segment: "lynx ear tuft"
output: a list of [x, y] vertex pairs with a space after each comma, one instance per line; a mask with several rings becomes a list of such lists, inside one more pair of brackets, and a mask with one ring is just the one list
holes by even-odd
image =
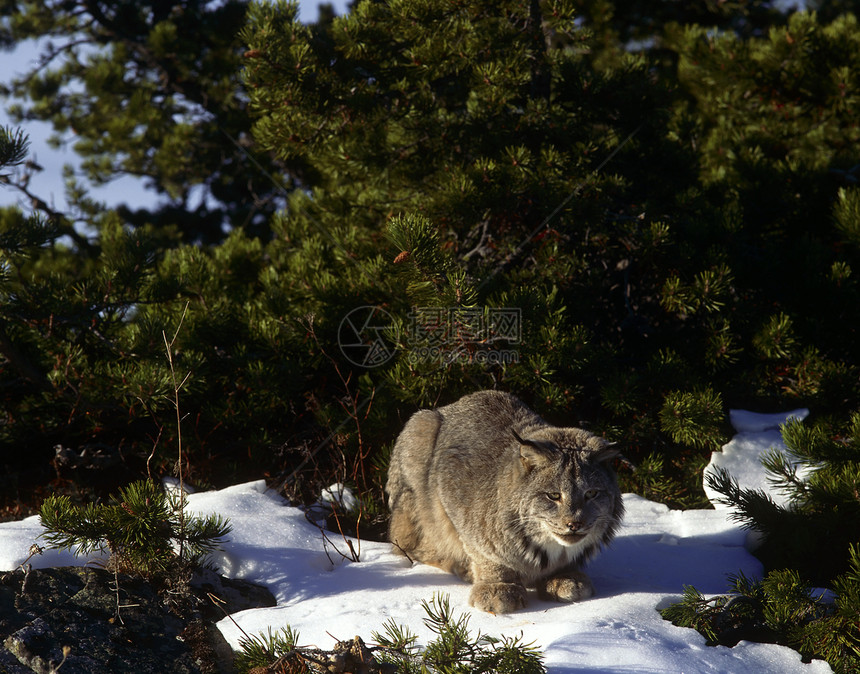
[[527, 441], [520, 437], [520, 435], [513, 429], [511, 429], [511, 432], [516, 441], [521, 445], [528, 445], [533, 444], [529, 441]]
[[591, 460], [600, 463], [614, 459], [621, 456], [620, 450], [616, 447], [616, 443], [611, 443], [601, 440], [598, 446], [593, 449]]
[[527, 473], [534, 469], [537, 466], [544, 463], [550, 459], [552, 455], [552, 450], [542, 443], [522, 438], [517, 432], [511, 429], [511, 433], [520, 446], [520, 458], [523, 466]]

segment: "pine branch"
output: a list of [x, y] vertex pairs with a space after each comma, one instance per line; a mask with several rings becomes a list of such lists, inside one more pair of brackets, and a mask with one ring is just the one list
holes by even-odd
[[34, 365], [30, 361], [12, 342], [5, 327], [5, 322], [0, 316], [0, 352], [14, 369], [25, 379], [35, 385], [39, 388], [45, 390], [49, 389], [50, 384], [45, 375]]
[[771, 524], [784, 512], [764, 490], [755, 490], [741, 489], [736, 481], [725, 468], [718, 467], [715, 472], [706, 474], [706, 482], [710, 488], [722, 495], [716, 502], [732, 509], [731, 518], [740, 523], [743, 528], [755, 530], [764, 533], [768, 533]]
[[28, 138], [21, 129], [14, 130], [10, 127], [4, 126], [0, 128], [0, 170], [9, 167], [17, 166], [24, 162], [29, 151], [30, 142]]

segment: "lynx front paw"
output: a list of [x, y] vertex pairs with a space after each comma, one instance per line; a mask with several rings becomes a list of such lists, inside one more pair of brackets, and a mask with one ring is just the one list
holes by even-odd
[[563, 602], [577, 602], [591, 597], [594, 593], [593, 585], [587, 575], [578, 571], [569, 571], [562, 574], [538, 582], [537, 587], [540, 598], [547, 600], [553, 600]]
[[520, 583], [497, 583], [483, 583], [475, 584], [471, 592], [469, 601], [472, 606], [491, 613], [500, 614], [509, 613], [526, 606], [526, 590]]

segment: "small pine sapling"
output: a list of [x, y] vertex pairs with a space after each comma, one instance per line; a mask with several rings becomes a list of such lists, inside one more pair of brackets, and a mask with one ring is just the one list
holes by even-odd
[[40, 520], [46, 530], [43, 536], [55, 548], [74, 550], [75, 554], [87, 554], [96, 551], [109, 553], [108, 565], [115, 573], [122, 572], [135, 574], [150, 578], [200, 565], [205, 556], [217, 548], [219, 540], [231, 531], [230, 524], [219, 515], [209, 515], [203, 518], [185, 516], [186, 497], [183, 482], [183, 463], [179, 393], [188, 376], [179, 383], [174, 366], [173, 348], [188, 309], [187, 303], [171, 341], [162, 330], [173, 386], [173, 404], [176, 410], [179, 484], [175, 493], [169, 494], [153, 480], [140, 480], [120, 489], [110, 504], [88, 504], [82, 507], [75, 507], [67, 496], [50, 495], [40, 508]]
[[184, 496], [174, 500], [156, 483], [144, 480], [130, 484], [118, 492], [112, 503], [74, 506], [67, 496], [50, 495], [40, 508], [40, 520], [46, 530], [43, 536], [53, 548], [73, 550], [76, 555], [100, 552], [109, 554], [108, 566], [116, 571], [136, 574], [150, 578], [178, 567], [198, 565], [206, 555], [218, 547], [219, 540], [231, 531], [230, 524], [219, 515], [202, 517], [181, 517], [185, 502]]
[[694, 588], [686, 587], [681, 601], [660, 611], [663, 618], [678, 626], [694, 628], [706, 637], [708, 645], [734, 646], [742, 640], [782, 644], [798, 650], [806, 663], [814, 658], [825, 659], [838, 674], [856, 672], [860, 666], [860, 637], [857, 630], [857, 621], [860, 613], [860, 546], [852, 548], [851, 568], [833, 583], [837, 596], [833, 602], [825, 601], [823, 594], [810, 590], [796, 571], [788, 569], [769, 572], [762, 581], [751, 580], [740, 574], [733, 578], [728, 595], [706, 598]]
[[236, 666], [239, 674], [246, 674], [253, 671], [307, 673], [318, 671], [360, 671], [369, 674], [396, 671], [402, 674], [445, 674], [459, 672], [505, 674], [546, 674], [540, 652], [531, 644], [524, 644], [519, 637], [497, 638], [479, 634], [473, 636], [468, 629], [468, 615], [454, 617], [447, 596], [436, 595], [429, 601], [421, 602], [426, 613], [425, 624], [437, 637], [423, 648], [417, 644], [417, 636], [406, 627], [400, 626], [390, 619], [384, 623], [382, 632], [373, 632], [374, 646], [369, 647], [357, 636], [351, 640], [339, 641], [331, 652], [298, 645], [298, 634], [289, 626], [275, 633], [269, 628], [267, 633], [256, 636], [246, 635], [240, 640], [241, 651], [236, 656]]
[[[245, 674], [262, 668], [266, 671], [276, 671], [273, 666], [278, 662], [290, 658], [292, 654], [296, 654], [299, 634], [293, 630], [291, 626], [287, 627], [275, 632], [269, 627], [266, 634], [261, 634], [256, 636], [246, 635], [239, 639], [240, 650], [237, 654], [234, 663], [239, 674]], [[294, 667], [290, 671], [307, 671], [306, 667], [301, 669]]]
[[472, 635], [468, 629], [469, 614], [455, 618], [447, 596], [435, 595], [430, 601], [423, 601], [422, 606], [426, 614], [424, 624], [437, 636], [422, 649], [415, 644], [416, 638], [407, 628], [397, 626], [391, 621], [384, 623], [384, 633], [374, 633], [373, 637], [382, 648], [378, 660], [397, 666], [397, 671], [417, 674], [427, 672], [440, 673], [465, 671], [505, 674], [542, 674], [546, 671], [539, 650], [532, 644], [523, 643], [520, 637], [505, 637], [501, 639], [479, 633]]

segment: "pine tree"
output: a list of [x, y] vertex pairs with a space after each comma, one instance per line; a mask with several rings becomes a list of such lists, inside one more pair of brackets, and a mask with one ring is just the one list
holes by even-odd
[[40, 520], [45, 529], [44, 537], [52, 547], [73, 550], [77, 554], [87, 555], [94, 551], [109, 553], [108, 566], [114, 571], [139, 575], [149, 578], [168, 575], [201, 564], [206, 555], [218, 547], [219, 540], [230, 532], [231, 526], [217, 514], [203, 518], [187, 516], [183, 512], [185, 505], [185, 496], [170, 496], [158, 485], [150, 481], [138, 481], [123, 488], [110, 504], [91, 503], [81, 507], [74, 506], [68, 497], [50, 495], [40, 509]]
[[[860, 42], [854, 15], [775, 14], [767, 3], [744, 3], [744, 13], [679, 14], [604, 2], [366, 2], [343, 17], [301, 26], [292, 3], [253, 3], [237, 39], [244, 3], [46, 3], [17, 6], [2, 17], [3, 43], [54, 33], [56, 58], [6, 90], [22, 100], [18, 119], [45, 119], [77, 133], [89, 180], [99, 182], [124, 172], [148, 176], [166, 201], [145, 213], [106, 209], [89, 198], [85, 183], [71, 185], [73, 211], [60, 214], [34, 195], [35, 218], [9, 208], [0, 213], [0, 391], [5, 494], [18, 494], [18, 480], [48, 481], [55, 444], [80, 456], [94, 448], [118, 456], [129, 477], [172, 470], [174, 445], [181, 430], [187, 480], [220, 484], [266, 473], [293, 493], [346, 476], [379, 511], [386, 450], [408, 414], [479, 388], [511, 389], [554, 423], [581, 424], [620, 443], [639, 471], [622, 473], [624, 485], [678, 506], [701, 505], [700, 468], [726, 436], [724, 407], [811, 407], [822, 420], [860, 408], [857, 271], [860, 216], [857, 168]], [[783, 509], [724, 480], [718, 485], [765, 539], [762, 553], [771, 574], [759, 584], [739, 580], [737, 610], [807, 652], [850, 664], [856, 652], [856, 555], [857, 419], [846, 430], [786, 428], [794, 461], [817, 466], [812, 478], [800, 481], [791, 464], [772, 456], [770, 467], [794, 497], [794, 508]], [[22, 138], [6, 131], [0, 157], [20, 171], [5, 181], [27, 191]], [[820, 609], [802, 589], [810, 579], [831, 584], [840, 595], [836, 608]], [[173, 427], [171, 364], [184, 382], [182, 428]], [[832, 554], [810, 567], [808, 545], [824, 539]], [[630, 38], [643, 41], [636, 55], [625, 49]], [[679, 25], [694, 16], [708, 25]]]
[[[299, 197], [282, 223], [284, 239], [318, 240], [353, 276], [352, 264], [362, 269], [350, 291], [352, 304], [379, 304], [380, 288], [391, 287], [382, 304], [393, 316], [399, 354], [380, 381], [402, 402], [429, 404], [481, 386], [507, 386], [546, 410], [585, 419], [602, 418], [601, 400], [621, 418], [648, 399], [661, 400], [672, 386], [631, 374], [630, 360], [660, 368], [655, 353], [636, 353], [650, 327], [645, 308], [629, 301], [629, 286], [643, 282], [655, 295], [664, 276], [655, 268], [669, 252], [670, 237], [666, 224], [633, 218], [624, 178], [599, 164], [607, 158], [635, 171], [638, 134], [653, 136], [635, 126], [657, 106], [656, 93], [643, 86], [644, 62], [629, 57], [616, 70], [596, 71], [588, 61], [588, 35], [576, 28], [570, 5], [509, 3], [494, 8], [429, 2], [415, 5], [365, 3], [323, 30], [296, 25], [293, 10], [285, 4], [253, 5], [244, 36], [249, 45], [245, 77], [257, 118], [254, 137], [312, 184], [312, 193]], [[513, 342], [494, 331], [492, 312], [507, 308], [518, 310], [523, 333]], [[632, 380], [642, 389], [600, 392], [600, 383]], [[519, 362], [501, 363], [501, 352], [515, 352]], [[633, 252], [644, 264], [630, 275]], [[649, 409], [652, 436], [659, 404]], [[423, 357], [436, 352], [452, 360]], [[477, 339], [467, 326], [483, 330]], [[619, 330], [626, 343], [619, 354]], [[392, 286], [402, 279], [405, 293]]]
[[730, 3], [714, 3], [700, 2], [671, 5], [662, 2], [621, 0], [578, 0], [574, 5], [582, 24], [595, 34], [597, 48], [595, 52], [597, 59], [610, 63], [625, 51], [648, 51], [658, 64], [665, 66], [672, 62], [672, 55], [664, 40], [667, 30], [673, 26], [698, 25], [747, 38], [757, 35], [771, 27], [786, 22], [784, 10], [771, 0], [741, 0]]
[[134, 212], [123, 206], [119, 214], [127, 226], [154, 229], [165, 246], [179, 241], [219, 242], [228, 230], [240, 227], [266, 238], [271, 214], [282, 202], [282, 189], [268, 174], [274, 170], [265, 156], [249, 157], [246, 104], [236, 93], [235, 81], [242, 54], [236, 34], [246, 11], [247, 2], [70, 2], [53, 0], [39, 3], [12, 3], [0, 19], [4, 45], [7, 49], [32, 39], [40, 40], [40, 55], [33, 69], [5, 84], [0, 92], [19, 101], [9, 108], [14, 120], [24, 126], [29, 119], [49, 122], [54, 128], [54, 144], [70, 142], [82, 161], [84, 182], [70, 176], [73, 207], [88, 211], [87, 186], [107, 184], [121, 175], [141, 178], [156, 194], [154, 206]]
[[856, 251], [838, 218], [839, 193], [855, 182], [857, 129], [850, 120], [860, 104], [857, 94], [857, 57], [860, 52], [855, 16], [847, 14], [826, 25], [813, 13], [793, 13], [785, 26], [774, 26], [762, 37], [742, 39], [731, 33], [708, 35], [702, 27], [673, 28], [666, 37], [678, 57], [677, 78], [690, 98], [688, 103], [678, 106], [676, 121], [696, 147], [702, 189], [721, 191], [735, 212], [721, 236], [738, 292], [743, 292], [748, 313], [727, 322], [736, 344], [750, 339], [757, 362], [747, 365], [764, 394], [780, 391], [824, 405], [836, 399], [841, 377], [852, 378], [851, 365], [857, 364], [857, 313], [847, 309], [857, 288], [849, 272], [857, 263]]
[[[77, 184], [72, 213], [43, 212], [42, 240], [3, 238], [8, 262], [0, 395], [6, 412], [0, 440], [15, 461], [37, 438], [38, 480], [50, 479], [55, 446], [108, 448], [129, 469], [123, 480], [173, 466], [170, 391], [163, 339], [185, 318], [171, 355], [187, 381], [183, 402], [188, 478], [214, 485], [267, 473], [300, 495], [310, 482], [346, 478], [380, 498], [386, 451], [408, 413], [479, 388], [508, 388], [556, 423], [581, 423], [621, 444], [640, 472], [623, 474], [624, 485], [684, 506], [703, 503], [698, 471], [726, 436], [724, 408], [809, 406], [826, 415], [858, 406], [857, 302], [856, 87], [857, 40], [849, 14], [827, 24], [810, 14], [779, 18], [766, 36], [742, 27], [713, 34], [698, 26], [679, 27], [662, 13], [652, 28], [634, 17], [618, 35], [654, 36], [656, 47], [634, 55], [607, 44], [594, 16], [579, 20], [575, 2], [361, 2], [346, 16], [301, 26], [290, 3], [254, 3], [236, 40], [240, 3], [92, 6], [81, 14], [69, 3], [16, 10], [2, 20], [10, 40], [51, 31], [65, 37], [54, 65], [9, 90], [31, 101], [18, 112], [78, 131], [92, 180], [134, 170], [148, 174], [169, 201], [146, 216], [102, 208]], [[1, 215], [3, 232], [19, 232], [25, 217], [14, 209]], [[103, 50], [80, 52], [67, 38], [74, 32]], [[199, 210], [189, 197], [204, 184], [212, 195]]]
[[827, 601], [821, 591], [812, 591], [796, 570], [789, 569], [771, 571], [760, 581], [751, 580], [741, 574], [733, 579], [729, 595], [707, 598], [692, 587], [685, 587], [681, 601], [661, 610], [662, 617], [678, 626], [694, 628], [706, 637], [708, 645], [736, 646], [741, 640], [783, 644], [798, 650], [806, 662], [816, 658], [826, 660], [837, 674], [848, 674], [860, 667], [860, 635], [857, 628], [857, 621], [860, 614], [860, 559], [857, 547], [852, 547], [849, 571], [835, 579], [833, 583], [835, 598]]

